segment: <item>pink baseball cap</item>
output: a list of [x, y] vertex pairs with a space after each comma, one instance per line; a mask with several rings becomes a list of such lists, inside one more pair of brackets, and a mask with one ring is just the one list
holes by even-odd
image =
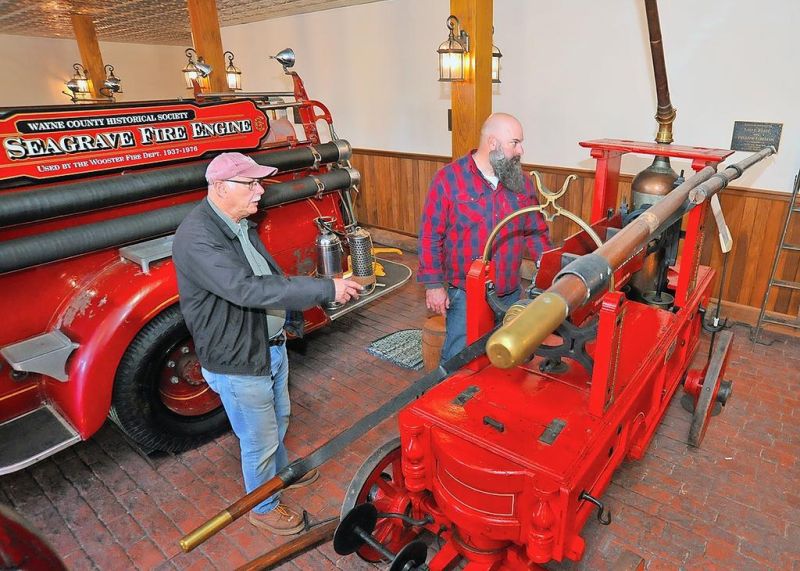
[[261, 165], [255, 162], [252, 158], [237, 152], [228, 152], [217, 155], [208, 165], [205, 176], [209, 184], [219, 180], [231, 179], [238, 176], [254, 179], [260, 179], [276, 173], [278, 169], [274, 167]]

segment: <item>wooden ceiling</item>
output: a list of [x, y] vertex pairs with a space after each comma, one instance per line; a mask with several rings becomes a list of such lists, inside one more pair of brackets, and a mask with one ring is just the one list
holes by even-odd
[[[191, 45], [190, 25], [186, 0], [0, 0], [0, 34], [62, 38], [74, 38], [70, 17], [70, 13], [89, 14], [94, 22], [98, 39], [104, 41], [170, 45]], [[219, 20], [222, 27], [378, 1], [374, 0], [217, 0]]]

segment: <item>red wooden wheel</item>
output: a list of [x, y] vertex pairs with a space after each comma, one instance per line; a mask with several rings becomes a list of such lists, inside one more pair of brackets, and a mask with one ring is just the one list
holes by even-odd
[[719, 400], [723, 405], [730, 394], [730, 383], [726, 382], [723, 390], [720, 389], [730, 353], [730, 349], [732, 345], [733, 335], [729, 330], [719, 333], [697, 400], [689, 433], [688, 442], [692, 447], [700, 447], [716, 404]]
[[[399, 438], [395, 438], [374, 451], [358, 470], [347, 489], [341, 512], [342, 519], [356, 506], [367, 502], [372, 503], [380, 513], [402, 513], [408, 515], [411, 507], [411, 501], [404, 484], [401, 465], [401, 447]], [[390, 551], [396, 553], [418, 536], [419, 531], [397, 518], [379, 518], [372, 534], [374, 538]], [[383, 561], [382, 557], [374, 550], [367, 546], [362, 546], [356, 553], [363, 559], [370, 562]]]

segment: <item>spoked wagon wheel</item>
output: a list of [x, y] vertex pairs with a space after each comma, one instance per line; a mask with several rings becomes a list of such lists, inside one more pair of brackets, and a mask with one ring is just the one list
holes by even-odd
[[[341, 520], [356, 506], [365, 503], [372, 503], [379, 513], [400, 513], [408, 515], [411, 509], [411, 501], [404, 484], [401, 466], [401, 446], [399, 437], [386, 443], [374, 451], [361, 466], [353, 478], [346, 492], [341, 512]], [[391, 552], [396, 553], [417, 537], [418, 531], [398, 518], [378, 518], [372, 536]], [[357, 552], [358, 556], [369, 562], [377, 562], [382, 560], [381, 556], [369, 546], [363, 546]]]
[[692, 396], [697, 395], [697, 400], [694, 408], [692, 421], [689, 432], [688, 443], [694, 447], [700, 447], [705, 435], [710, 419], [714, 415], [716, 407], [721, 407], [725, 405], [732, 392], [732, 382], [723, 380], [729, 358], [733, 340], [733, 334], [729, 331], [723, 331], [719, 336], [713, 349], [713, 353], [707, 367], [702, 384], [688, 378], [684, 388]]

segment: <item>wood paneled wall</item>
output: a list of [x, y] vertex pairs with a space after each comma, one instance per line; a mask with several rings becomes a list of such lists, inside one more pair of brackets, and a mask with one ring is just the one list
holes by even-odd
[[[723, 209], [734, 240], [734, 248], [729, 255], [727, 275], [723, 289], [723, 300], [732, 305], [748, 308], [760, 308], [788, 206], [789, 193], [729, 188], [720, 195]], [[437, 170], [449, 162], [449, 157], [367, 150], [355, 150], [352, 163], [362, 174], [361, 192], [355, 203], [360, 223], [416, 237], [419, 227], [419, 220], [429, 184]], [[543, 184], [552, 190], [559, 189], [570, 173], [579, 176], [562, 199], [562, 206], [586, 219], [589, 217], [594, 181], [593, 171], [531, 165], [525, 165], [526, 172], [534, 168], [541, 173]], [[773, 288], [768, 305], [768, 310], [796, 318], [800, 309], [800, 291]], [[721, 276], [722, 258], [713, 217], [709, 216], [710, 224], [703, 250], [702, 263], [715, 267]], [[781, 256], [777, 274], [778, 279], [800, 281], [800, 252], [785, 252]], [[560, 217], [550, 224], [551, 237], [556, 244], [578, 229], [575, 224]], [[800, 244], [800, 213], [794, 219], [788, 235], [791, 243]], [[632, 176], [621, 175], [620, 199], [629, 199]], [[748, 321], [752, 319], [752, 310], [744, 312]], [[719, 289], [715, 282], [714, 297]]]

